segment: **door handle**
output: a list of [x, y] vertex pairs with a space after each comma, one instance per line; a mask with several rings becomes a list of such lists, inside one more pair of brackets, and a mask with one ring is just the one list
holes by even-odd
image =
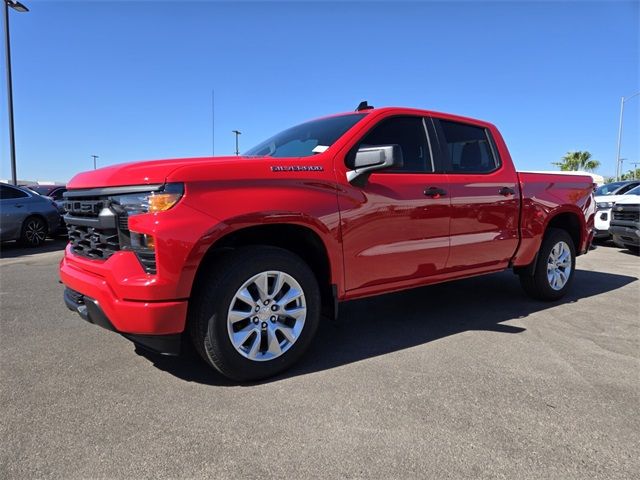
[[436, 199], [446, 195], [447, 194], [446, 190], [436, 187], [431, 186], [433, 187], [429, 187], [424, 190], [424, 195], [428, 197]]
[[14, 205], [16, 208], [22, 208], [23, 206], [23, 204], [18, 204]]
[[509, 187], [502, 187], [499, 191], [498, 193], [503, 196], [506, 196], [515, 195], [515, 190]]

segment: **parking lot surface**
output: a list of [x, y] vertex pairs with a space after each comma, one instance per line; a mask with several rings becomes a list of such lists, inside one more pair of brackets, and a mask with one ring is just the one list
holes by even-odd
[[481, 277], [344, 304], [337, 323], [325, 321], [310, 351], [292, 371], [260, 384], [239, 385], [228, 382], [194, 358], [166, 358], [139, 352], [127, 339], [87, 323], [64, 307], [57, 271], [63, 241], [46, 245], [43, 254], [5, 246], [0, 256], [1, 326], [0, 478], [520, 478], [636, 478], [640, 469], [640, 307], [639, 258], [612, 246], [601, 247], [580, 258], [571, 294], [561, 302], [543, 303], [527, 299], [512, 272]]

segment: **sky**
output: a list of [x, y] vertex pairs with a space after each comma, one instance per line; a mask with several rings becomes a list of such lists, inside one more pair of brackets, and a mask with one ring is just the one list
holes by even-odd
[[[98, 155], [98, 166], [138, 160], [234, 154], [234, 129], [241, 130], [241, 152], [285, 128], [312, 118], [353, 110], [362, 99], [376, 106], [407, 106], [471, 116], [495, 123], [504, 137], [519, 170], [549, 170], [567, 151], [588, 150], [601, 164], [598, 174], [614, 175], [621, 96], [629, 96], [640, 90], [640, 5], [639, 1], [491, 2], [299, 2], [75, 1], [69, 2], [22, 0], [31, 11], [27, 13], [10, 12], [16, 147], [19, 179], [67, 181], [78, 172], [93, 168], [92, 154]], [[640, 160], [640, 95], [625, 102], [625, 118], [621, 156], [626, 170]], [[0, 178], [10, 178], [10, 167], [5, 69], [3, 57], [0, 90]]]

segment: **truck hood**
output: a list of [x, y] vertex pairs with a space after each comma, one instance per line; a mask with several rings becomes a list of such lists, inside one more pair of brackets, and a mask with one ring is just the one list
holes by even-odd
[[629, 197], [637, 197], [636, 195], [632, 195], [625, 194], [621, 195], [609, 195], [595, 196], [595, 199], [596, 203], [601, 203], [610, 202], [615, 204], [616, 203], [625, 199]]
[[618, 197], [620, 198], [616, 201], [616, 205], [629, 205], [640, 204], [640, 195], [622, 195]]
[[236, 166], [240, 164], [252, 164], [265, 161], [265, 157], [246, 157], [228, 156], [226, 157], [211, 157], [171, 159], [135, 162], [119, 164], [77, 174], [67, 185], [67, 188], [74, 189], [94, 188], [118, 186], [163, 184], [172, 172], [182, 167], [211, 167], [227, 165], [232, 163]]

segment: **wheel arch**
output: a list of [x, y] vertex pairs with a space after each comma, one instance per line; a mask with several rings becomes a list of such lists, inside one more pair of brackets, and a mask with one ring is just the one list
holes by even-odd
[[578, 215], [574, 212], [570, 211], [563, 211], [551, 217], [546, 226], [545, 231], [545, 236], [550, 228], [555, 228], [565, 230], [570, 236], [574, 244], [574, 248], [578, 256], [580, 248], [583, 239], [582, 236], [583, 226]]
[[238, 247], [257, 246], [271, 246], [281, 248], [294, 253], [307, 263], [315, 275], [320, 287], [323, 307], [323, 314], [334, 318], [337, 314], [336, 272], [334, 271], [327, 246], [320, 235], [309, 226], [292, 223], [268, 223], [263, 225], [244, 226], [225, 233], [210, 245], [198, 265], [191, 288], [192, 295], [204, 272], [232, 250]]
[[[566, 231], [572, 239], [576, 256], [580, 255], [580, 248], [584, 239], [583, 233], [586, 227], [581, 211], [565, 208], [555, 212], [549, 216], [540, 232], [536, 234], [535, 242], [528, 242], [524, 257], [520, 254], [512, 264], [515, 272], [519, 274], [531, 275], [538, 259], [538, 253], [546, 236], [551, 228], [557, 228]], [[525, 257], [529, 259], [524, 261]]]

